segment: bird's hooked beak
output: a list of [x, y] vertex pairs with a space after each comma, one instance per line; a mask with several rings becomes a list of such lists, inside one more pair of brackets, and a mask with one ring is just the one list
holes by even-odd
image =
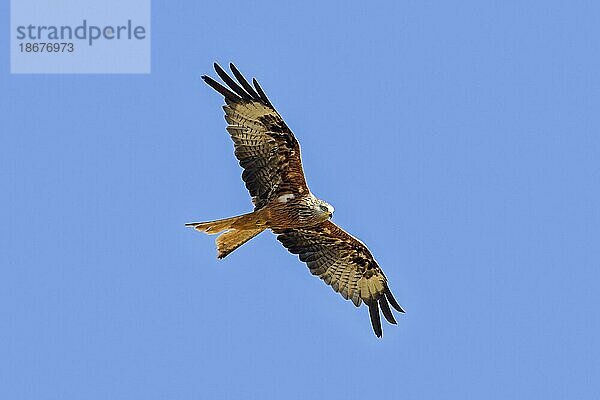
[[334, 210], [333, 206], [329, 205], [328, 206], [328, 212], [329, 218], [332, 218], [333, 215], [335, 210]]

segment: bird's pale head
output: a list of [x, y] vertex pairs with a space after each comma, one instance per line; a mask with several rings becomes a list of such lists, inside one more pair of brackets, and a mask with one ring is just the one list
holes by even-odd
[[324, 219], [328, 219], [332, 217], [335, 211], [333, 206], [326, 202], [322, 200], [319, 200], [319, 210], [322, 216], [327, 218]]

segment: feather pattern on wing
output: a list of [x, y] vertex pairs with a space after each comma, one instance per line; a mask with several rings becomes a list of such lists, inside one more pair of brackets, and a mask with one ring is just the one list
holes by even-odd
[[236, 157], [244, 170], [242, 178], [251, 196], [256, 210], [261, 208], [278, 196], [285, 194], [305, 195], [309, 193], [302, 168], [299, 144], [294, 135], [274, 108], [257, 81], [253, 79], [253, 88], [234, 65], [229, 64], [237, 83], [215, 62], [215, 69], [227, 87], [207, 76], [202, 77], [207, 84], [224, 96], [226, 104], [223, 108], [228, 125], [227, 129], [234, 143]]
[[311, 273], [318, 276], [346, 299], [350, 299], [358, 307], [363, 301], [368, 307], [372, 325], [376, 335], [381, 337], [382, 333], [379, 311], [380, 307], [384, 316], [390, 323], [395, 324], [395, 320], [390, 309], [390, 304], [399, 312], [404, 312], [393, 296], [388, 286], [386, 277], [368, 249], [362, 242], [346, 232], [331, 221], [327, 220], [321, 224], [311, 227], [288, 229], [274, 229], [278, 239], [291, 253], [299, 255], [300, 260], [306, 263]]

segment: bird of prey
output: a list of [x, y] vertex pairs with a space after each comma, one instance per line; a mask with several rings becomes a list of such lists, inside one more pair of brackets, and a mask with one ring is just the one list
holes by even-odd
[[319, 277], [357, 307], [364, 302], [368, 308], [372, 327], [377, 338], [382, 336], [380, 309], [387, 321], [396, 324], [390, 305], [400, 313], [405, 313], [390, 291], [386, 277], [365, 244], [342, 229], [330, 220], [335, 208], [312, 194], [305, 180], [298, 141], [267, 97], [256, 79], [250, 84], [232, 63], [230, 69], [237, 82], [215, 62], [214, 69], [225, 85], [206, 75], [201, 78], [225, 98], [224, 108], [228, 131], [234, 143], [235, 154], [243, 171], [242, 178], [252, 198], [254, 212], [221, 220], [185, 224], [197, 230], [211, 234], [220, 234], [216, 240], [218, 258], [223, 258], [266, 229], [271, 229], [289, 252], [299, 255], [299, 259], [307, 264], [311, 273]]

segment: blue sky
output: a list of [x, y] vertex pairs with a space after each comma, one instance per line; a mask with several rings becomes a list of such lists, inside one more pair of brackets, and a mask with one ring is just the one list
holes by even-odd
[[[8, 399], [222, 399], [391, 398], [414, 399], [599, 398], [599, 363], [600, 116], [599, 5], [593, 2], [509, 1], [324, 3], [307, 1], [293, 6], [270, 2], [216, 4], [189, 1], [152, 3], [152, 73], [148, 75], [9, 75], [8, 36], [1, 35], [0, 156], [0, 255], [0, 397]], [[256, 76], [303, 146], [304, 167], [311, 190], [337, 208], [334, 221], [367, 243], [385, 271], [398, 301], [407, 311], [396, 327], [385, 323], [382, 341], [373, 336], [366, 308], [356, 309], [316, 278], [267, 231], [220, 262], [216, 260], [213, 238], [183, 228], [185, 222], [230, 216], [251, 210], [220, 109], [223, 100], [199, 79], [217, 62], [234, 61], [246, 75]], [[8, 22], [8, 4], [0, 5], [3, 20]]]

